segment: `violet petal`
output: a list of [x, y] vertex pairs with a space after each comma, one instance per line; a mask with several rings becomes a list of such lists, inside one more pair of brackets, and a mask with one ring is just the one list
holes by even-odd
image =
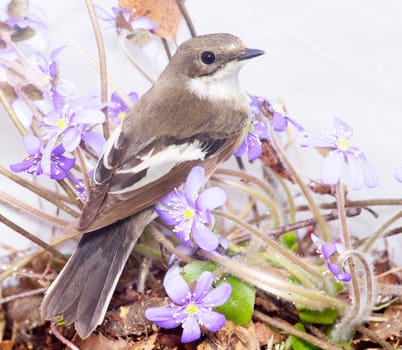
[[232, 286], [228, 283], [223, 283], [218, 286], [210, 291], [203, 300], [202, 304], [206, 307], [216, 307], [222, 305], [228, 300], [230, 296], [232, 291]]
[[183, 329], [181, 340], [182, 343], [188, 343], [196, 340], [200, 338], [201, 334], [200, 326], [199, 325], [195, 317], [193, 316], [188, 316], [182, 325]]
[[217, 312], [208, 310], [209, 311], [199, 310], [198, 315], [202, 321], [202, 325], [210, 331], [215, 332], [221, 329], [224, 325], [226, 321], [226, 320], [225, 316]]
[[221, 206], [225, 203], [227, 198], [225, 193], [221, 188], [217, 187], [210, 187], [201, 193], [197, 199], [196, 203], [198, 208], [203, 211], [208, 210], [212, 210]]
[[185, 192], [187, 200], [191, 203], [194, 203], [203, 184], [204, 184], [204, 180], [205, 172], [203, 168], [199, 166], [195, 166], [190, 172], [187, 178], [185, 185]]
[[339, 181], [344, 161], [344, 156], [343, 152], [336, 150], [330, 152], [324, 160], [321, 169], [321, 179], [324, 184], [330, 185], [334, 185]]
[[198, 302], [204, 297], [207, 295], [211, 288], [214, 280], [214, 276], [211, 272], [207, 271], [204, 271], [199, 277], [197, 281], [196, 285], [193, 291], [193, 297], [196, 302]]
[[169, 297], [175, 304], [180, 305], [184, 305], [187, 297], [192, 294], [189, 287], [185, 281], [179, 274], [174, 274], [176, 275], [171, 276], [168, 280], [164, 282], [164, 287], [166, 292]]

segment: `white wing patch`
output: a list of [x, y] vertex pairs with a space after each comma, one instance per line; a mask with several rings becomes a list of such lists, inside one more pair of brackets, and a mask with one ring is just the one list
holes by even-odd
[[171, 145], [153, 155], [153, 149], [145, 156], [141, 158], [141, 163], [132, 168], [117, 171], [115, 175], [122, 174], [135, 174], [147, 169], [146, 176], [131, 186], [119, 190], [111, 191], [108, 194], [117, 195], [134, 191], [155, 181], [169, 173], [175, 166], [185, 161], [202, 160], [205, 158], [205, 153], [201, 148], [201, 144], [197, 141], [191, 144]]
[[123, 124], [120, 124], [113, 132], [111, 136], [109, 138], [105, 146], [103, 154], [103, 165], [106, 169], [110, 169], [113, 167], [107, 162], [108, 156], [108, 155], [113, 147], [116, 148], [115, 146], [118, 140], [119, 136], [121, 132], [122, 127], [121, 125]]

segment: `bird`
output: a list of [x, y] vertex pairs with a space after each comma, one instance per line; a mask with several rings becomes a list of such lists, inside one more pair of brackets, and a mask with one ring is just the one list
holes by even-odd
[[112, 132], [94, 169], [88, 195], [80, 216], [71, 228], [82, 235], [77, 247], [59, 274], [46, 291], [40, 309], [42, 318], [47, 321], [62, 315], [66, 325], [74, 323], [76, 331], [82, 339], [88, 338], [103, 321], [117, 283], [132, 249], [146, 226], [155, 218], [154, 205], [167, 194], [184, 183], [188, 174], [194, 166], [201, 166], [209, 175], [236, 151], [245, 136], [252, 116], [247, 95], [241, 90], [238, 77], [239, 71], [247, 60], [264, 54], [263, 50], [247, 48], [239, 38], [226, 32], [193, 37], [180, 45], [155, 83], [132, 108], [122, 123]]

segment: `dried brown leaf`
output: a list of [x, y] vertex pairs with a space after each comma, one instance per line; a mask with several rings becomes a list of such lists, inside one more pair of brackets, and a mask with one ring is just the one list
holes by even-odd
[[22, 91], [26, 94], [29, 99], [33, 101], [41, 100], [43, 99], [43, 95], [42, 91], [32, 84], [28, 84], [22, 87]]
[[384, 322], [378, 322], [369, 324], [369, 329], [373, 330], [379, 337], [387, 341], [391, 340], [395, 342], [397, 340], [401, 341], [402, 329], [402, 304], [396, 304], [388, 307], [385, 311], [383, 317], [387, 320]]
[[3, 350], [12, 350], [14, 347], [14, 341], [10, 340], [5, 340], [0, 343], [0, 349]]
[[262, 140], [262, 154], [260, 158], [265, 165], [270, 168], [279, 176], [290, 181], [290, 182], [294, 182], [292, 177], [290, 173], [281, 160], [277, 151], [273, 145], [270, 141]]
[[92, 334], [90, 337], [84, 340], [74, 341], [75, 344], [82, 350], [91, 350], [95, 349], [110, 350], [123, 350], [132, 349], [129, 345], [128, 340], [124, 339], [108, 338], [101, 334]]
[[171, 41], [176, 41], [177, 32], [181, 17], [181, 13], [175, 0], [119, 0], [119, 6], [127, 9], [131, 11], [131, 17], [133, 18], [141, 16], [145, 16], [154, 21], [158, 26], [157, 30], [154, 31], [156, 35]]
[[17, 96], [14, 89], [9, 83], [5, 82], [0, 82], [0, 88], [8, 101], [12, 102], [13, 101], [17, 98]]
[[227, 320], [224, 327], [219, 331], [215, 333], [210, 333], [206, 340], [201, 343], [197, 346], [197, 350], [228, 349], [242, 350], [255, 349], [255, 350], [260, 349], [260, 347], [254, 325], [255, 324], [251, 323], [247, 326], [239, 326], [228, 320]]

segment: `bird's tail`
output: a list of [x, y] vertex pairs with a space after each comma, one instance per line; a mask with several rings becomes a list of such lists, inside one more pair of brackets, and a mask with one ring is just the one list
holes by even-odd
[[150, 220], [152, 210], [147, 210], [111, 225], [83, 235], [75, 251], [63, 269], [47, 291], [41, 306], [41, 312], [42, 318], [47, 320], [61, 314], [67, 325], [75, 322], [75, 328], [82, 339], [88, 337], [97, 326], [102, 323], [117, 283], [127, 260], [137, 240]]

